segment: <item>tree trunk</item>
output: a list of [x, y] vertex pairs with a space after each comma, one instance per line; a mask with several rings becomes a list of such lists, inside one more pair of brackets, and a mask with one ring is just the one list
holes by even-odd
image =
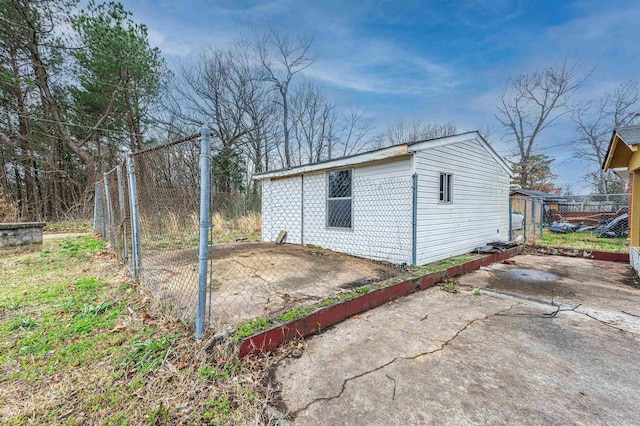
[[[41, 57], [39, 39], [37, 32], [33, 29], [34, 23], [31, 23], [27, 32], [29, 34], [27, 47], [31, 58], [33, 70], [36, 77], [36, 84], [38, 85], [43, 103], [48, 109], [54, 122], [57, 130], [60, 136], [65, 143], [82, 161], [85, 165], [87, 178], [87, 188], [91, 188], [95, 179], [95, 164], [89, 153], [82, 149], [72, 140], [63, 123], [61, 113], [58, 104], [51, 91], [49, 84], [49, 77], [44, 62]], [[25, 3], [25, 14], [27, 17], [31, 15], [29, 8], [29, 2]]]

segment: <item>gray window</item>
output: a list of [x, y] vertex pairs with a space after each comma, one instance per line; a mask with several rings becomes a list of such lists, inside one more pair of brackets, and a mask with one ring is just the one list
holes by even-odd
[[327, 173], [327, 227], [332, 228], [344, 228], [348, 229], [352, 228], [352, 170], [340, 170]]
[[452, 174], [444, 173], [440, 173], [439, 188], [439, 201], [442, 203], [452, 203], [453, 185], [453, 178]]

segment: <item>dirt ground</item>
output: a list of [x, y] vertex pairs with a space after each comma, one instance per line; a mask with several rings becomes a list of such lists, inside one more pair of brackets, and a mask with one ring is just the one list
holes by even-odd
[[406, 297], [346, 321], [307, 341], [306, 352], [299, 358], [290, 358], [280, 363], [275, 376], [282, 388], [282, 406], [296, 425], [443, 424], [600, 424], [632, 425], [640, 423], [640, 392], [640, 293], [627, 265], [564, 257], [517, 256], [515, 265], [495, 264], [459, 278], [456, 294], [444, 292], [438, 287]]
[[[372, 261], [318, 248], [257, 242], [241, 242], [214, 246], [212, 261], [213, 273], [210, 287], [211, 299], [209, 307], [213, 319], [217, 318], [226, 323], [236, 323], [240, 321], [273, 314], [292, 306], [312, 303], [338, 293], [349, 292], [360, 286], [392, 278], [400, 273], [399, 266], [387, 263]], [[196, 307], [198, 250], [194, 249], [146, 251], [143, 258], [143, 282], [152, 288], [160, 298], [175, 304], [184, 317], [192, 315]]]

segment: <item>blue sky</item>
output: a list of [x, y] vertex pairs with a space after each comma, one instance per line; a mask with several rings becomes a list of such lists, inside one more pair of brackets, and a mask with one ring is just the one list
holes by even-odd
[[[575, 100], [584, 100], [598, 96], [625, 81], [637, 80], [640, 67], [640, 49], [637, 30], [640, 20], [640, 1], [529, 1], [507, 0], [411, 1], [330, 0], [326, 1], [275, 0], [271, 1], [127, 0], [123, 3], [134, 13], [134, 18], [150, 27], [150, 42], [161, 49], [169, 64], [196, 54], [205, 46], [224, 47], [255, 29], [277, 28], [295, 35], [315, 35], [314, 50], [320, 57], [305, 76], [322, 84], [329, 98], [340, 107], [357, 106], [375, 120], [379, 130], [399, 117], [418, 118], [433, 122], [455, 122], [461, 131], [493, 127], [492, 143], [501, 154], [510, 156], [510, 146], [495, 118], [497, 98], [508, 77], [522, 70], [558, 64], [566, 58], [583, 60], [587, 67], [597, 67], [589, 84], [576, 94]], [[559, 185], [571, 185], [575, 192], [586, 192], [582, 178], [585, 165], [572, 158], [568, 147], [547, 148], [568, 142], [574, 135], [572, 122], [565, 118], [544, 133], [539, 141], [539, 151], [556, 158], [553, 168]]]

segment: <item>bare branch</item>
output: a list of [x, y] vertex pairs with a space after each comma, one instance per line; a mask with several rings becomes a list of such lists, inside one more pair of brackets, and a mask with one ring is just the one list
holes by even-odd
[[[586, 83], [594, 70], [584, 71], [583, 63], [579, 60], [571, 63], [566, 59], [561, 66], [542, 69], [531, 72], [525, 71], [515, 78], [510, 78], [505, 85], [498, 102], [496, 118], [506, 130], [506, 134], [513, 139], [516, 144], [519, 155], [519, 163], [526, 165], [530, 158], [539, 135], [547, 128], [554, 124], [558, 119], [571, 111], [569, 101], [576, 91]], [[529, 167], [524, 166], [520, 168], [518, 179], [520, 187], [529, 187]]]

